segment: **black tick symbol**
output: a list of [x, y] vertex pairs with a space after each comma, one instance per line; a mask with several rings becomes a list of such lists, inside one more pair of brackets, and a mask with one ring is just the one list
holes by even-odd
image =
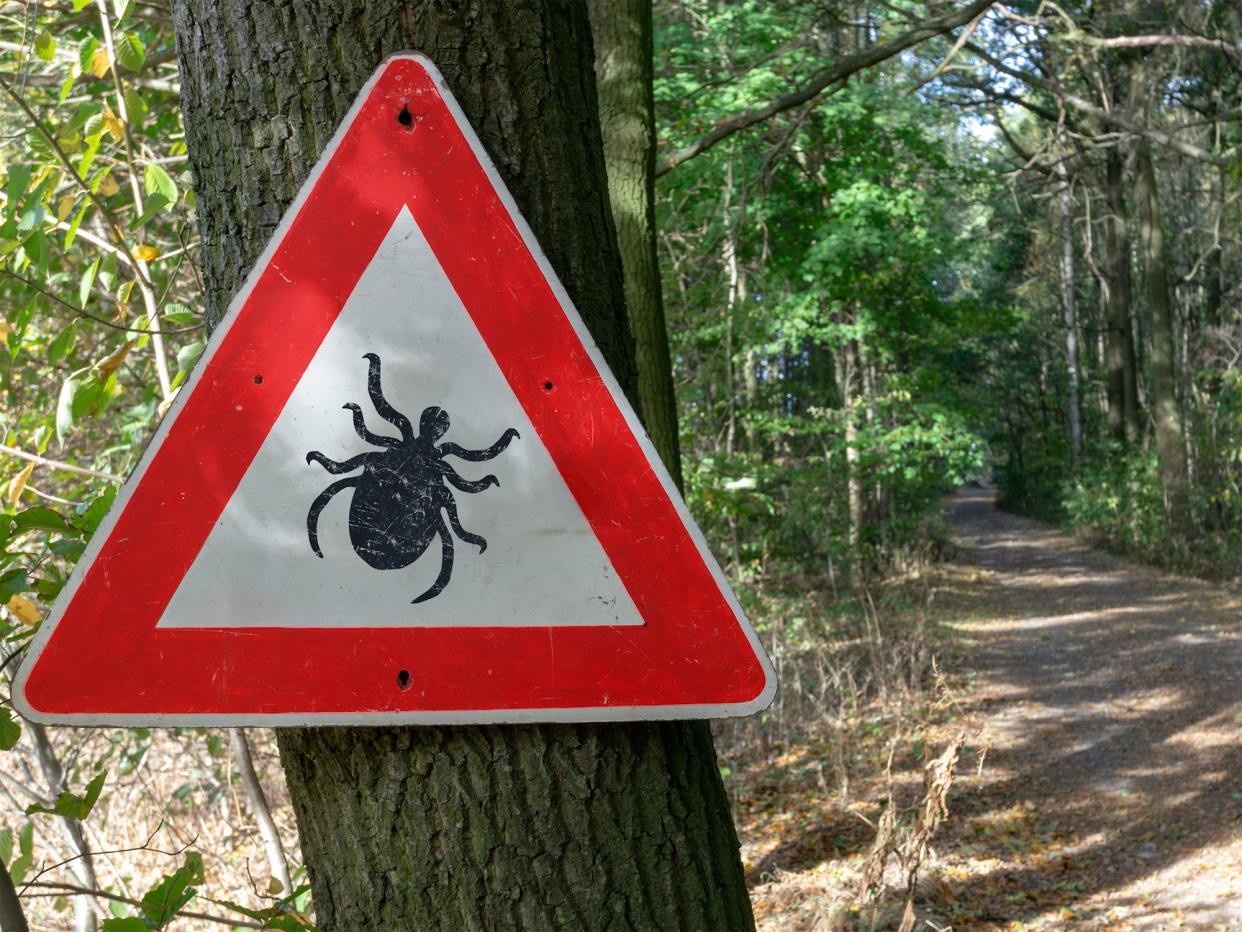
[[442, 542], [442, 567], [432, 587], [412, 601], [420, 603], [439, 595], [450, 581], [454, 557], [453, 533], [463, 541], [477, 545], [481, 553], [486, 550], [487, 540], [462, 528], [451, 486], [462, 492], [477, 493], [500, 484], [493, 474], [476, 481], [466, 480], [443, 458], [451, 455], [467, 461], [482, 462], [498, 456], [520, 434], [510, 427], [493, 445], [483, 450], [467, 450], [452, 442], [437, 443], [451, 427], [448, 413], [436, 405], [423, 410], [417, 437], [408, 418], [394, 409], [382, 395], [380, 377], [381, 359], [370, 352], [364, 358], [369, 361], [368, 392], [377, 412], [400, 431], [401, 438], [372, 434], [366, 427], [360, 407], [352, 402], [343, 406], [352, 412], [354, 428], [362, 440], [386, 450], [366, 452], [339, 463], [314, 450], [307, 454], [307, 463], [317, 462], [334, 475], [362, 468], [363, 473], [331, 483], [313, 502], [307, 516], [308, 540], [314, 553], [322, 558], [317, 529], [318, 516], [334, 495], [348, 487], [355, 489], [349, 513], [349, 536], [355, 552], [375, 569], [404, 569], [421, 557], [437, 534]]

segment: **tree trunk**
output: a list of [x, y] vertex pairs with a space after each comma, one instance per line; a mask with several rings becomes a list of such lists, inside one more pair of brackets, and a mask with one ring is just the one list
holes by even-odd
[[622, 261], [627, 314], [635, 345], [640, 414], [658, 452], [679, 487], [682, 481], [678, 432], [678, 418], [656, 240], [654, 171], [656, 152], [653, 89], [653, 32], [651, 0], [591, 0], [588, 5], [595, 50], [595, 69], [609, 193]]
[[[706, 723], [281, 730], [279, 743], [322, 929], [753, 928], [737, 843]], [[591, 41], [585, 6], [534, 0], [468, 0], [411, 5], [401, 0], [313, 0], [276, 4], [224, 0], [175, 0], [173, 5], [188, 145], [197, 187], [208, 310], [219, 315], [361, 86], [384, 55], [417, 48], [433, 58], [489, 152], [623, 388], [635, 399], [637, 382], [609, 204], [596, 108]]]
[[1069, 416], [1069, 427], [1073, 470], [1077, 472], [1081, 463], [1083, 438], [1082, 433], [1075, 283], [1075, 261], [1073, 235], [1073, 198], [1070, 190], [1068, 173], [1062, 163], [1059, 169], [1061, 186], [1058, 199], [1061, 239], [1060, 271], [1062, 294], [1062, 306], [1066, 331], [1066, 350]]
[[1109, 417], [1110, 428], [1117, 439], [1136, 443], [1140, 433], [1136, 363], [1131, 312], [1132, 290], [1130, 270], [1130, 236], [1123, 175], [1124, 164], [1121, 154], [1115, 146], [1108, 148], [1106, 155], [1106, 183], [1109, 214], [1107, 229], [1109, 323], [1108, 327]]
[[1187, 531], [1188, 505], [1188, 479], [1182, 419], [1176, 391], [1176, 356], [1177, 352], [1157, 185], [1149, 144], [1145, 139], [1137, 143], [1137, 179], [1135, 193], [1140, 215], [1140, 241], [1144, 263], [1144, 278], [1148, 309], [1151, 344], [1151, 392], [1158, 456], [1171, 530], [1179, 535]]

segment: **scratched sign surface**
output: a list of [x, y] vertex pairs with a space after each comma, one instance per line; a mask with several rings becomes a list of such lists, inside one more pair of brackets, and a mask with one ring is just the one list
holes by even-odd
[[770, 664], [658, 458], [500, 179], [433, 65], [417, 54], [388, 59], [369, 82], [290, 209], [37, 636], [15, 681], [14, 702], [32, 720], [78, 724], [349, 724], [652, 719], [747, 714], [768, 704], [776, 687]]

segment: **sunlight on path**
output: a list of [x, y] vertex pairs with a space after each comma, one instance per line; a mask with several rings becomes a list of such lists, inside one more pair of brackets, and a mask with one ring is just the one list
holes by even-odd
[[1016, 920], [1040, 928], [1242, 928], [1242, 599], [1224, 589], [1168, 575], [1094, 551], [1043, 524], [996, 511], [990, 489], [966, 489], [953, 498], [948, 509], [958, 553], [949, 568], [938, 606], [969, 647], [962, 667], [978, 674], [964, 703], [991, 744], [981, 776], [968, 772], [954, 790], [954, 831], [939, 847], [957, 901], [978, 901], [983, 907], [971, 921], [1003, 927]]

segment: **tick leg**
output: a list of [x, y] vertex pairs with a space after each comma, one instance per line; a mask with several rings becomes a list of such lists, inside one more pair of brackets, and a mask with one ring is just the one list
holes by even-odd
[[401, 445], [400, 439], [374, 434], [367, 429], [361, 409], [357, 404], [349, 403], [342, 407], [352, 412], [354, 429], [360, 438], [366, 442], [374, 445], [392, 448]]
[[468, 543], [478, 546], [480, 554], [487, 550], [487, 540], [479, 535], [466, 531], [461, 525], [455, 503], [450, 500], [444, 507], [448, 514], [451, 526], [457, 537]]
[[343, 462], [332, 461], [319, 451], [310, 451], [306, 457], [306, 463], [317, 462], [332, 474], [339, 474], [351, 471], [365, 465], [370, 454], [365, 452]]
[[469, 480], [462, 477], [446, 464], [441, 463], [442, 474], [447, 481], [460, 491], [470, 493], [478, 493], [494, 486], [499, 486], [499, 482], [496, 476], [488, 475], [477, 481]]
[[381, 386], [381, 361], [379, 355], [372, 353], [367, 353], [363, 358], [369, 360], [368, 392], [373, 405], [380, 416], [398, 428], [404, 440], [408, 442], [414, 440], [414, 431], [409, 419], [394, 409], [383, 396]]
[[482, 450], [469, 450], [451, 442], [443, 443], [438, 447], [441, 456], [452, 455], [471, 462], [480, 462], [492, 459], [504, 451], [512, 440], [521, 437], [516, 429], [510, 428], [491, 446]]
[[428, 590], [413, 600], [411, 604], [418, 604], [433, 598], [442, 592], [449, 582], [451, 577], [454, 555], [454, 543], [448, 527], [441, 523], [439, 533], [442, 543], [442, 564], [440, 572], [436, 580]]
[[317, 526], [319, 515], [334, 495], [348, 487], [357, 486], [361, 479], [360, 477], [349, 477], [330, 484], [314, 501], [309, 510], [307, 518], [308, 539], [313, 552], [322, 559], [324, 557], [318, 542]]

